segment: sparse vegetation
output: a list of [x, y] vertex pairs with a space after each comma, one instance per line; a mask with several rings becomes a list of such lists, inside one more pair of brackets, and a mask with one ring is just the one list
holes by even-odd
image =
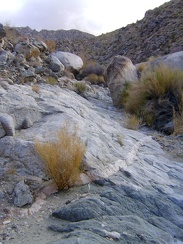
[[39, 57], [40, 53], [39, 49], [36, 47], [29, 50], [31, 51], [27, 54], [26, 55], [25, 59], [26, 57], [26, 60], [30, 60], [32, 57], [36, 59]]
[[144, 122], [158, 130], [163, 130], [163, 126], [165, 122], [169, 123], [173, 118], [173, 110], [177, 114], [182, 113], [183, 107], [182, 101], [183, 99], [183, 92], [182, 94], [183, 86], [183, 73], [181, 70], [171, 69], [163, 65], [161, 65], [154, 69], [150, 69], [143, 73], [139, 81], [131, 85], [128, 91], [128, 96], [126, 100], [125, 107], [126, 111], [132, 114], [135, 114], [138, 118], [142, 117]]
[[175, 115], [174, 118], [174, 133], [172, 134], [177, 135], [183, 134], [183, 110], [182, 113], [179, 115]]
[[85, 64], [82, 72], [84, 72], [82, 73], [86, 75], [84, 76], [87, 76], [91, 74], [96, 74], [98, 76], [102, 76], [104, 73], [104, 67], [101, 65], [93, 61], [88, 62], [87, 64]]
[[32, 91], [36, 92], [36, 93], [40, 94], [40, 87], [38, 85], [34, 84], [32, 86]]
[[126, 83], [125, 85], [124, 83], [124, 90], [122, 91], [119, 103], [119, 107], [124, 107], [127, 101], [129, 95], [130, 83]]
[[116, 135], [116, 136], [118, 144], [121, 146], [123, 146], [123, 137], [119, 134]]
[[80, 81], [74, 83], [74, 85], [75, 91], [79, 94], [83, 94], [86, 90], [86, 83], [81, 81], [79, 82]]
[[127, 115], [126, 120], [126, 128], [134, 130], [138, 130], [140, 126], [142, 123], [142, 119], [138, 118], [137, 116], [133, 114], [134, 115]]
[[58, 83], [57, 79], [52, 76], [49, 76], [46, 78], [46, 82], [51, 85], [56, 85]]
[[149, 64], [151, 62], [156, 59], [154, 56], [150, 56], [147, 60], [146, 62], [143, 62], [137, 65], [137, 70], [139, 73], [143, 73], [142, 72]]
[[95, 74], [92, 74], [88, 75], [85, 79], [91, 83], [91, 84], [96, 85], [103, 85], [101, 84], [105, 85], [106, 83], [104, 79], [104, 76], [99, 76]]
[[84, 63], [83, 67], [78, 76], [78, 80], [79, 78], [80, 80], [84, 78], [92, 84], [99, 85], [103, 84], [104, 86], [105, 84], [105, 83], [104, 66], [97, 63], [93, 61], [89, 61]]
[[35, 147], [40, 156], [44, 161], [46, 165], [49, 174], [54, 180], [60, 190], [73, 185], [80, 172], [80, 168], [85, 151], [85, 147], [84, 143], [80, 141], [77, 131], [77, 128], [75, 127], [73, 132], [71, 132], [71, 127], [67, 123], [55, 136], [55, 141], [42, 142], [37, 140], [35, 142]]
[[44, 42], [46, 43], [48, 50], [50, 53], [55, 51], [56, 49], [56, 42], [53, 40], [45, 40]]

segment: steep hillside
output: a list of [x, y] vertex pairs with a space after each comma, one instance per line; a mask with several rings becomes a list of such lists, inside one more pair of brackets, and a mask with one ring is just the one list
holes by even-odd
[[[147, 11], [144, 18], [140, 21], [120, 29], [113, 40], [109, 40], [108, 44], [106, 46], [106, 54], [102, 56], [102, 51], [105, 49], [99, 51], [99, 61], [106, 61], [114, 55], [119, 54], [124, 55], [130, 58], [134, 63], [145, 61], [148, 57], [162, 55], [177, 51], [183, 50], [183, 0], [173, 0], [153, 10]], [[104, 38], [98, 37], [105, 40], [105, 36]]]
[[74, 39], [72, 40], [79, 38], [88, 39], [94, 37], [92, 34], [88, 34], [88, 33], [77, 30], [71, 29], [73, 30], [56, 30], [58, 31], [52, 30], [46, 30], [44, 29], [39, 32], [34, 29], [33, 31], [30, 27], [16, 27], [17, 30], [20, 34], [25, 35], [28, 33], [32, 35], [34, 37], [41, 37], [41, 38], [46, 40], [51, 39], [57, 41], [63, 40]]
[[163, 55], [174, 52], [183, 50], [183, 0], [173, 0], [168, 2], [153, 10], [150, 10], [145, 13], [145, 17], [141, 20], [109, 33], [96, 36], [76, 30], [65, 31], [63, 30], [53, 31], [43, 30], [39, 32], [32, 30], [28, 27], [24, 28], [16, 28], [22, 34], [29, 33], [34, 37], [39, 37], [43, 39], [51, 39], [56, 41], [56, 47], [60, 50], [73, 52], [87, 59], [92, 59], [104, 64], [108, 63], [111, 57], [118, 54], [127, 56], [135, 63], [146, 61], [148, 57], [153, 56]]

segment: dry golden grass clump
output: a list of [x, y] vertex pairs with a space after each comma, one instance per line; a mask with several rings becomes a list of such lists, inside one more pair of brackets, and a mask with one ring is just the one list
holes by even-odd
[[32, 91], [36, 92], [36, 93], [40, 94], [40, 86], [35, 84], [33, 84], [32, 87]]
[[183, 112], [179, 115], [175, 115], [174, 118], [174, 133], [172, 134], [177, 135], [183, 134]]
[[85, 151], [85, 144], [82, 142], [80, 140], [77, 133], [77, 128], [75, 127], [72, 133], [69, 125], [65, 125], [55, 136], [55, 141], [42, 142], [35, 140], [35, 147], [40, 156], [44, 161], [46, 165], [49, 174], [54, 180], [57, 185], [59, 190], [63, 189], [67, 187], [71, 187], [74, 183], [79, 174], [82, 161]]
[[55, 40], [45, 40], [44, 42], [46, 43], [48, 50], [50, 53], [55, 51], [56, 49], [56, 44]]
[[82, 80], [84, 78], [92, 84], [99, 85], [106, 85], [105, 76], [105, 70], [104, 66], [94, 61], [85, 61], [82, 69], [81, 69], [79, 74], [77, 75], [78, 79]]
[[74, 83], [74, 87], [75, 91], [79, 94], [84, 94], [84, 93], [86, 90], [86, 83], [79, 81]]
[[147, 69], [147, 67], [150, 63], [151, 62], [156, 59], [154, 56], [150, 56], [146, 62], [139, 63], [137, 66], [137, 71], [141, 73], [146, 67]]
[[88, 75], [85, 79], [91, 83], [91, 84], [96, 85], [103, 85], [101, 84], [105, 85], [106, 83], [104, 77], [105, 76], [99, 76], [95, 74], [92, 74]]
[[144, 122], [158, 130], [163, 130], [163, 126], [173, 120], [173, 113], [178, 114], [182, 113], [183, 109], [183, 92], [183, 71], [176, 69], [171, 69], [163, 65], [161, 65], [153, 69], [149, 69], [143, 73], [140, 80], [132, 84], [128, 87], [128, 91], [127, 96], [125, 99], [125, 104], [123, 105], [128, 113], [134, 114], [138, 117], [143, 119]]
[[58, 84], [58, 80], [54, 77], [53, 76], [50, 76], [46, 77], [46, 80], [47, 84], [53, 85], [57, 85]]
[[136, 115], [128, 115], [126, 119], [126, 128], [133, 130], [138, 130], [140, 126], [142, 123], [142, 119], [138, 118]]

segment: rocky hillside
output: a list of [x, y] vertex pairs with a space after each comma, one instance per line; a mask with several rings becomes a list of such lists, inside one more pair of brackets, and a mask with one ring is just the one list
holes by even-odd
[[73, 30], [56, 30], [58, 31], [51, 30], [47, 31], [49, 30], [44, 29], [39, 32], [34, 29], [33, 31], [30, 27], [17, 27], [16, 30], [22, 35], [27, 35], [28, 33], [32, 35], [34, 37], [40, 37], [45, 40], [51, 39], [54, 40], [67, 40], [72, 39], [70, 40], [79, 39], [89, 39], [95, 36], [91, 35], [93, 34], [89, 34], [85, 32], [80, 32], [82, 31], [71, 29]]
[[[58, 52], [50, 53], [45, 42], [24, 34], [21, 38], [16, 30], [11, 28], [5, 31], [0, 23], [0, 244], [38, 244], [99, 243], [103, 244], [112, 243], [162, 243], [173, 244], [183, 243], [183, 178], [182, 149], [183, 145], [182, 136], [172, 136], [169, 144], [166, 138], [159, 136], [153, 131], [144, 126], [138, 131], [128, 129], [127, 117], [123, 110], [114, 106], [111, 98], [112, 92], [106, 87], [95, 85], [86, 80], [78, 81], [73, 77], [75, 73], [80, 71], [83, 65], [81, 58], [71, 53]], [[57, 192], [59, 187], [53, 174], [48, 174], [47, 167], [36, 146], [38, 142], [45, 146], [48, 142], [64, 153], [65, 157], [43, 148], [43, 153], [51, 158], [50, 165], [64, 176], [68, 173], [73, 176], [63, 165], [62, 158], [66, 159], [67, 165], [71, 162], [76, 162], [72, 157], [74, 149], [68, 152], [64, 147], [57, 146], [57, 135], [64, 130], [69, 123], [70, 128], [76, 128], [80, 141], [85, 144], [85, 151], [78, 176], [74, 187]], [[103, 44], [109, 45], [107, 38], [115, 38], [116, 32], [96, 38], [82, 39], [87, 43], [92, 41], [99, 50]], [[136, 67], [129, 62], [122, 66], [128, 79], [131, 68], [137, 76]], [[172, 54], [176, 67], [182, 64], [183, 51]], [[107, 74], [110, 79], [119, 77], [113, 66], [108, 70]], [[170, 55], [163, 57], [164, 62], [170, 61]], [[56, 154], [56, 162], [62, 162], [55, 167], [53, 163]], [[120, 75], [122, 75], [122, 69], [116, 61]], [[161, 146], [170, 151], [170, 155], [162, 150]], [[75, 40], [72, 45], [77, 43], [79, 48], [83, 46]], [[67, 187], [70, 187], [70, 177], [67, 182]], [[153, 137], [162, 143], [156, 142]], [[84, 86], [84, 90], [78, 89]], [[73, 144], [67, 143], [68, 147]]]
[[58, 50], [74, 52], [79, 55], [84, 56], [88, 59], [92, 59], [104, 64], [109, 62], [110, 58], [118, 54], [128, 56], [135, 64], [146, 60], [151, 56], [157, 56], [183, 50], [183, 4], [182, 0], [172, 0], [153, 10], [147, 11], [143, 19], [127, 26], [109, 33], [100, 35], [96, 37], [92, 35], [75, 30], [65, 31], [61, 30], [55, 31], [51, 31], [43, 30], [38, 32], [29, 28], [17, 28], [18, 31], [24, 34], [27, 32], [32, 34], [34, 36], [38, 36], [38, 35], [44, 39], [52, 39], [56, 40]]
[[99, 59], [106, 61], [111, 57], [117, 54], [124, 55], [130, 58], [134, 62], [136, 63], [144, 61], [149, 57], [153, 55], [153, 56], [164, 55], [169, 53], [178, 51], [183, 50], [183, 4], [182, 0], [173, 0], [153, 10], [147, 11], [144, 18], [136, 23], [120, 29], [116, 35], [114, 40], [110, 41], [107, 46], [107, 53]]

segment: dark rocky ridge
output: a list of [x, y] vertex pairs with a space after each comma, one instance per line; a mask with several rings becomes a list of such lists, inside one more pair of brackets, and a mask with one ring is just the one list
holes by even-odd
[[69, 51], [84, 56], [88, 59], [92, 59], [104, 64], [109, 62], [110, 58], [118, 54], [127, 56], [135, 63], [146, 61], [151, 56], [163, 55], [183, 50], [183, 4], [182, 0], [172, 0], [172, 1], [165, 3], [159, 7], [152, 10], [147, 11], [143, 19], [127, 26], [106, 34], [103, 34], [99, 36], [94, 36], [77, 30], [63, 31], [65, 30], [51, 31], [43, 30], [38, 32], [29, 28], [16, 28], [22, 35], [28, 32], [35, 36], [39, 36], [44, 39], [51, 39], [56, 40], [57, 48], [63, 51]]

